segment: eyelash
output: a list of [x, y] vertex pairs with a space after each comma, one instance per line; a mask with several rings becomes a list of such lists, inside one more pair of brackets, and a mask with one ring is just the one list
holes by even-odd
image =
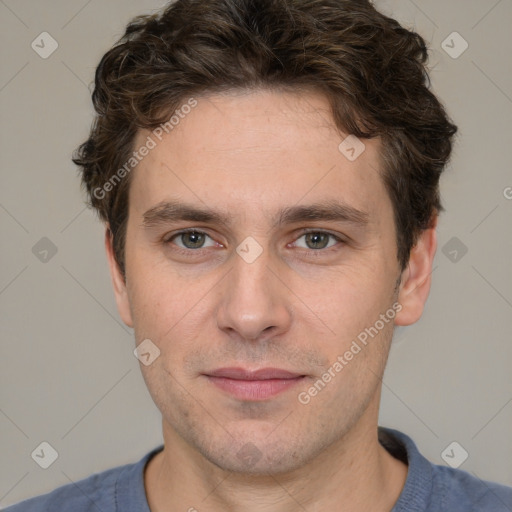
[[[335, 240], [339, 243], [334, 246], [323, 249], [302, 249], [307, 253], [315, 256], [320, 256], [323, 254], [330, 253], [331, 251], [339, 249], [338, 245], [346, 243], [342, 238], [328, 231], [313, 229], [301, 229], [299, 236], [294, 240], [296, 241], [302, 237], [310, 233], [327, 235]], [[163, 240], [164, 245], [170, 245], [175, 238], [187, 233], [194, 233], [203, 234], [211, 238], [213, 238], [205, 232], [195, 228], [187, 228], [175, 233], [171, 236]], [[188, 249], [184, 249], [176, 245], [173, 250], [181, 254], [190, 256], [193, 253], [199, 253], [208, 248]]]

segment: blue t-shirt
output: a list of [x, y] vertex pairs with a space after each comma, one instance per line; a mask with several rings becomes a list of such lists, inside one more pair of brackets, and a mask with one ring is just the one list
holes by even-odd
[[[398, 500], [391, 512], [512, 512], [512, 487], [505, 486], [481, 480], [464, 471], [433, 464], [421, 455], [413, 441], [406, 435], [396, 430], [379, 427], [379, 441], [392, 455], [408, 464], [408, 473], [405, 485]], [[150, 512], [145, 492], [143, 476], [145, 466], [152, 456], [162, 450], [162, 445], [143, 457], [139, 462], [111, 469], [91, 476], [75, 483], [65, 485], [47, 494], [24, 501], [7, 508], [5, 512], [144, 512]]]

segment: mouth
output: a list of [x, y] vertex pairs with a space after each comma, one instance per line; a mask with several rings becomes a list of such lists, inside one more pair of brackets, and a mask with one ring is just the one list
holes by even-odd
[[204, 374], [213, 385], [225, 392], [241, 400], [252, 401], [257, 401], [269, 399], [297, 385], [302, 382], [306, 375], [300, 374], [277, 368], [265, 368], [253, 371], [247, 369], [231, 367], [229, 368], [221, 368]]

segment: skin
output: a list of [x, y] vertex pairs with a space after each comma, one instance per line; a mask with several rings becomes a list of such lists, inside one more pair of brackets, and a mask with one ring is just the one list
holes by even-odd
[[[337, 148], [346, 135], [335, 128], [326, 99], [318, 93], [253, 90], [198, 98], [198, 105], [137, 165], [132, 174], [126, 242], [126, 282], [122, 278], [114, 258], [111, 237], [107, 226], [105, 242], [118, 309], [125, 324], [134, 328], [137, 344], [148, 338], [160, 349], [160, 356], [141, 369], [149, 390], [162, 415], [165, 449], [150, 461], [145, 472], [146, 493], [152, 512], [183, 510], [293, 512], [300, 510], [390, 511], [405, 483], [408, 468], [378, 444], [377, 425], [382, 379], [392, 337], [392, 320], [306, 405], [298, 401], [298, 393], [308, 390], [351, 345], [352, 341], [398, 301], [402, 308], [394, 319], [394, 325], [409, 325], [419, 320], [428, 295], [436, 240], [435, 225], [422, 233], [403, 272], [398, 265], [393, 209], [380, 175], [380, 139], [364, 140], [365, 151], [352, 163]], [[261, 401], [238, 400], [210, 383], [204, 373], [227, 365], [253, 369], [276, 367], [306, 375], [302, 382], [274, 397]], [[368, 214], [365, 226], [338, 220], [299, 220], [291, 224], [273, 225], [281, 208], [339, 201]], [[184, 220], [161, 222], [145, 228], [144, 213], [164, 201], [172, 200], [226, 213], [230, 224]], [[250, 264], [235, 251], [249, 235], [257, 241], [263, 252]], [[180, 229], [193, 227], [206, 234], [203, 248], [194, 248], [195, 238], [174, 236]], [[318, 246], [299, 231], [304, 228], [330, 232], [342, 241], [328, 237]], [[257, 454], [250, 463], [236, 455], [246, 444]], [[135, 145], [143, 144], [150, 132], [141, 130]]]

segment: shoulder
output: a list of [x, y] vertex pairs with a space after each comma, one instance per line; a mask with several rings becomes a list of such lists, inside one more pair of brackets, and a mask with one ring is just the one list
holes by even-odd
[[84, 479], [64, 485], [46, 494], [31, 498], [6, 508], [3, 512], [47, 512], [62, 511], [85, 512], [108, 512], [137, 510], [137, 512], [149, 512], [145, 495], [144, 482], [144, 469], [146, 464], [153, 455], [164, 447], [158, 447], [147, 454], [136, 463], [120, 466], [96, 473]]
[[64, 485], [48, 493], [23, 501], [5, 509], [5, 512], [36, 512], [66, 510], [71, 510], [74, 512], [85, 512], [101, 510], [110, 511], [115, 509], [115, 483], [119, 475], [125, 467], [122, 466], [117, 468], [113, 468], [103, 472], [94, 474], [84, 479]]
[[405, 485], [392, 512], [407, 512], [411, 510], [427, 512], [512, 512], [512, 488], [495, 483], [483, 480], [463, 470], [435, 464], [427, 460], [420, 452], [410, 437], [397, 430], [379, 427], [379, 441], [393, 456], [408, 464], [408, 473]]
[[439, 465], [433, 465], [433, 488], [438, 490], [438, 498], [443, 510], [485, 511], [488, 512], [510, 512], [512, 509], [512, 487], [501, 485], [497, 483], [479, 479], [468, 472]]

